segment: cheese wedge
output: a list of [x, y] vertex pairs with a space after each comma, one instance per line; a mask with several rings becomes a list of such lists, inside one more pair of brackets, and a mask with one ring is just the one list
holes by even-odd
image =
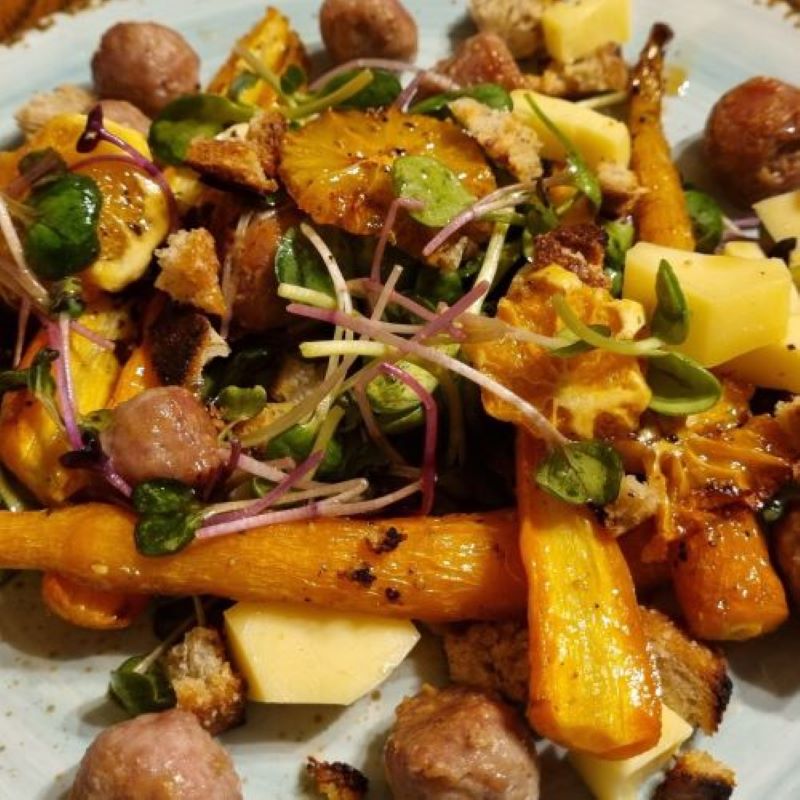
[[542, 17], [542, 27], [546, 49], [553, 58], [563, 63], [568, 63], [584, 57], [608, 42], [620, 44], [627, 42], [631, 34], [631, 0], [567, 0], [563, 2], [548, 5]]
[[786, 334], [793, 288], [790, 272], [782, 260], [741, 258], [722, 255], [706, 255], [640, 242], [627, 252], [622, 296], [641, 302], [650, 315], [656, 307], [655, 285], [657, 272], [662, 259], [670, 263], [682, 288], [690, 311], [689, 334], [686, 341], [675, 348], [706, 366], [716, 366], [760, 347], [780, 343]]
[[307, 703], [349, 705], [381, 684], [407, 656], [419, 639], [419, 632], [410, 621], [362, 614], [349, 614], [299, 605], [272, 603], [239, 603], [225, 612], [225, 627], [233, 659], [247, 681], [249, 699], [259, 702], [303, 704]]
[[796, 237], [800, 239], [800, 189], [758, 201], [753, 207], [759, 219], [773, 241], [778, 242], [784, 239]]
[[573, 752], [569, 753], [569, 759], [597, 800], [637, 800], [641, 788], [645, 781], [662, 769], [677, 751], [682, 744], [689, 739], [694, 729], [682, 718], [666, 706], [662, 706], [662, 730], [660, 739], [654, 747], [639, 755], [626, 759], [613, 761]]
[[748, 240], [733, 240], [724, 244], [722, 248], [722, 255], [738, 258], [753, 259], [766, 259], [767, 255], [757, 242]]

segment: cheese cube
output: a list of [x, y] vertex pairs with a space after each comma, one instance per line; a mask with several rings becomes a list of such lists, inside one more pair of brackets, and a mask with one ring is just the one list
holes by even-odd
[[567, 138], [593, 170], [600, 161], [608, 161], [624, 166], [629, 165], [631, 146], [629, 129], [625, 124], [590, 108], [565, 100], [523, 90], [517, 90], [512, 93], [514, 112], [535, 130], [542, 143], [541, 156], [553, 160], [562, 160], [566, 157], [564, 147], [533, 110], [525, 97], [530, 96], [544, 113]]
[[794, 237], [800, 238], [800, 189], [758, 201], [753, 207], [756, 213], [764, 227], [775, 242]]
[[748, 259], [763, 259], [767, 257], [760, 245], [754, 241], [747, 240], [741, 241], [736, 240], [725, 243], [722, 248], [722, 255]]
[[757, 348], [781, 342], [787, 329], [792, 288], [791, 275], [780, 259], [744, 259], [721, 255], [706, 255], [640, 242], [627, 252], [622, 296], [641, 302], [650, 315], [656, 307], [655, 285], [657, 272], [662, 259], [670, 263], [683, 290], [690, 313], [689, 334], [685, 342], [675, 348], [706, 366], [715, 366]]
[[411, 621], [279, 603], [239, 603], [225, 612], [225, 627], [233, 659], [247, 681], [249, 699], [260, 702], [279, 703], [303, 703], [349, 705], [381, 684], [405, 658], [419, 640], [419, 633]]
[[621, 44], [627, 42], [631, 34], [631, 0], [567, 0], [549, 5], [542, 16], [542, 24], [545, 46], [551, 57], [563, 63], [568, 63], [584, 57], [608, 42]]
[[790, 317], [785, 337], [781, 342], [756, 349], [737, 358], [725, 365], [725, 371], [738, 378], [761, 387], [784, 390], [800, 394], [800, 314], [794, 314]]
[[654, 747], [639, 755], [626, 759], [613, 761], [579, 753], [570, 753], [568, 757], [587, 785], [598, 800], [637, 800], [642, 784], [664, 767], [680, 747], [693, 733], [692, 727], [676, 713], [662, 704], [662, 730], [660, 739]]

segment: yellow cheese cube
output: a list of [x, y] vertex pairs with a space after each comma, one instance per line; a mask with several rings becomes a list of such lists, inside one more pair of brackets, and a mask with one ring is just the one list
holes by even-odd
[[565, 156], [564, 147], [533, 110], [526, 99], [529, 95], [573, 145], [592, 169], [601, 161], [608, 161], [624, 166], [629, 164], [631, 147], [629, 130], [625, 124], [590, 108], [565, 100], [523, 90], [517, 90], [512, 93], [515, 113], [535, 129], [542, 143], [541, 156], [553, 160], [563, 160]]
[[299, 605], [275, 603], [239, 603], [225, 612], [225, 626], [234, 661], [246, 679], [249, 699], [260, 702], [279, 703], [303, 703], [349, 705], [381, 684], [412, 650], [419, 638], [419, 633], [410, 621], [363, 614], [345, 613]]
[[563, 63], [572, 62], [587, 55], [608, 42], [621, 43], [627, 42], [631, 34], [631, 0], [567, 0], [549, 5], [542, 16], [542, 27], [546, 49], [553, 58]]
[[680, 747], [693, 733], [692, 727], [682, 718], [662, 703], [662, 730], [660, 739], [654, 747], [644, 753], [627, 759], [612, 761], [578, 753], [570, 753], [568, 757], [594, 795], [599, 800], [636, 800], [643, 783], [663, 768]]
[[754, 209], [764, 227], [775, 242], [794, 237], [800, 238], [800, 189], [765, 199], [754, 204]]
[[746, 240], [741, 241], [730, 241], [724, 244], [722, 250], [723, 255], [739, 258], [752, 259], [763, 259], [767, 257], [760, 245], [754, 241]]
[[763, 347], [742, 355], [725, 365], [725, 370], [735, 377], [762, 387], [784, 390], [800, 394], [800, 314], [793, 314], [789, 320], [786, 334], [782, 342]]
[[690, 311], [689, 334], [686, 341], [675, 348], [706, 366], [715, 366], [757, 348], [782, 341], [788, 324], [792, 283], [789, 271], [780, 259], [744, 259], [721, 255], [706, 255], [640, 242], [627, 252], [623, 291], [623, 296], [640, 302], [650, 314], [656, 307], [655, 285], [657, 272], [662, 258], [670, 263], [683, 290]]

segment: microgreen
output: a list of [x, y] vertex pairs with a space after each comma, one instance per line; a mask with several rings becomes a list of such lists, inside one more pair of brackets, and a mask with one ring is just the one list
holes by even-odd
[[334, 287], [328, 270], [319, 254], [296, 226], [288, 230], [279, 241], [275, 257], [275, 271], [279, 283], [294, 286], [327, 296], [335, 300]]
[[262, 411], [267, 401], [267, 393], [263, 386], [244, 387], [234, 386], [226, 386], [219, 394], [216, 400], [216, 405], [224, 421], [228, 423], [237, 423], [254, 417]]
[[72, 319], [77, 319], [85, 312], [85, 304], [82, 293], [83, 289], [80, 279], [74, 276], [70, 276], [54, 284], [51, 288], [50, 295], [51, 299], [50, 312], [55, 315], [65, 313]]
[[701, 412], [714, 406], [721, 396], [721, 384], [713, 374], [689, 357], [677, 352], [671, 352], [649, 360], [646, 378], [652, 393], [650, 408], [662, 414], [672, 416], [681, 416]]
[[[402, 87], [396, 75], [384, 70], [376, 69], [372, 71], [372, 81], [359, 91], [337, 105], [341, 108], [360, 109], [379, 108], [391, 105], [401, 93]], [[324, 87], [318, 96], [323, 97], [330, 95], [343, 87], [359, 75], [360, 70], [350, 70], [333, 77]]]
[[[373, 411], [378, 415], [387, 415], [406, 414], [420, 407], [420, 397], [405, 383], [391, 375], [380, 374], [367, 384], [366, 394]], [[428, 393], [434, 392], [438, 385], [438, 380], [431, 372], [409, 361], [401, 360], [396, 362], [396, 366], [412, 376]]]
[[767, 525], [772, 525], [782, 519], [789, 510], [791, 506], [795, 505], [800, 498], [800, 484], [794, 481], [790, 481], [785, 484], [773, 495], [764, 504], [760, 511], [760, 519]]
[[513, 110], [513, 102], [509, 93], [501, 86], [491, 83], [482, 83], [467, 88], [440, 93], [427, 98], [411, 106], [408, 113], [415, 114], [440, 114], [446, 111], [449, 104], [457, 99], [466, 98], [471, 98], [495, 110], [508, 111]]
[[135, 487], [132, 497], [133, 507], [140, 515], [135, 528], [134, 536], [137, 549], [141, 554], [148, 556], [161, 556], [173, 554], [183, 549], [194, 539], [195, 533], [202, 523], [201, 507], [192, 489], [179, 481], [168, 479], [157, 479], [141, 483]]
[[635, 231], [633, 223], [628, 220], [612, 220], [603, 224], [603, 228], [607, 236], [604, 264], [604, 270], [611, 283], [609, 291], [615, 297], [621, 297], [626, 252], [633, 246]]
[[285, 95], [291, 95], [297, 92], [306, 83], [307, 79], [305, 72], [299, 65], [290, 64], [280, 79], [280, 84], [281, 92]]
[[713, 253], [722, 238], [724, 227], [723, 214], [717, 202], [710, 195], [695, 189], [689, 189], [684, 192], [687, 211], [691, 220], [697, 251], [704, 253]]
[[573, 504], [593, 503], [599, 505], [604, 505], [614, 501], [618, 495], [624, 471], [620, 456], [612, 446], [600, 441], [585, 441], [581, 442], [571, 442], [552, 450], [540, 465], [535, 474], [536, 483], [547, 492], [561, 499]]
[[533, 112], [560, 143], [565, 151], [565, 159], [567, 166], [567, 171], [575, 188], [587, 197], [596, 209], [600, 207], [602, 200], [602, 195], [599, 183], [596, 176], [589, 168], [583, 158], [568, 138], [545, 113], [531, 96], [527, 93], [526, 100]]
[[373, 83], [375, 79], [375, 73], [370, 70], [360, 70], [342, 85], [332, 91], [315, 96], [306, 102], [290, 107], [282, 109], [282, 113], [290, 120], [298, 120], [326, 110], [330, 108], [339, 107], [356, 97]]
[[657, 305], [650, 322], [652, 334], [661, 339], [666, 343], [675, 345], [683, 343], [687, 339], [689, 328], [689, 311], [686, 300], [678, 280], [669, 262], [662, 259], [657, 272], [656, 283]]
[[[319, 429], [319, 424], [313, 420], [307, 423], [297, 424], [270, 440], [266, 448], [266, 457], [274, 459], [288, 457], [299, 463], [310, 457]], [[323, 458], [316, 471], [320, 477], [328, 477], [338, 472], [344, 460], [343, 451], [341, 445], [337, 440], [332, 438], [327, 443]]]
[[55, 400], [56, 386], [51, 371], [51, 365], [59, 356], [58, 351], [48, 348], [43, 348], [36, 355], [31, 365], [27, 368], [7, 370], [0, 373], [0, 395], [7, 391], [26, 388], [40, 401], [57, 426], [62, 424]]
[[31, 267], [38, 276], [47, 280], [59, 280], [83, 269], [97, 257], [100, 249], [98, 226], [102, 204], [102, 196], [96, 182], [88, 176], [75, 174], [65, 174], [39, 186], [28, 196], [27, 203], [35, 218], [25, 232], [23, 241], [26, 258]]
[[393, 163], [391, 172], [393, 189], [396, 196], [423, 204], [418, 210], [410, 210], [409, 214], [417, 221], [428, 227], [441, 228], [474, 203], [476, 199], [464, 186], [456, 174], [440, 161], [432, 156], [399, 156]]
[[191, 141], [196, 138], [212, 138], [232, 125], [249, 121], [255, 113], [255, 109], [218, 95], [200, 93], [182, 96], [168, 104], [154, 120], [150, 128], [148, 142], [153, 153], [162, 163], [178, 165], [184, 161]]
[[[177, 701], [174, 691], [162, 665], [158, 660], [146, 664], [147, 656], [134, 656], [124, 661], [117, 669], [111, 672], [109, 691], [114, 700], [118, 702], [129, 715], [134, 716], [141, 714], [161, 711], [174, 707]], [[144, 663], [147, 668], [139, 670]]]

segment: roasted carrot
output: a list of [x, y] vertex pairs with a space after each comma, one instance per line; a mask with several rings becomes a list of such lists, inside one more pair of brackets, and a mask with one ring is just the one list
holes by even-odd
[[616, 539], [601, 529], [589, 509], [568, 505], [538, 488], [531, 476], [543, 454], [543, 447], [521, 430], [517, 442], [517, 490], [521, 535], [521, 553], [529, 583], [528, 608], [530, 672], [529, 721], [539, 733], [568, 748], [612, 759], [626, 758], [651, 748], [658, 740], [661, 728], [661, 709], [631, 577]]
[[675, 545], [672, 572], [675, 592], [690, 631], [699, 638], [713, 640], [744, 640], [768, 633], [776, 628], [788, 618], [788, 608], [784, 588], [770, 561], [766, 544], [753, 511], [745, 508], [704, 515], [687, 535]]
[[629, 126], [632, 138], [631, 165], [646, 193], [639, 199], [634, 211], [634, 218], [640, 240], [691, 251], [696, 247], [679, 175], [672, 159], [669, 145], [665, 137], [661, 121], [664, 86], [663, 72], [665, 48], [673, 33], [665, 24], [654, 25], [633, 73], [629, 117]]
[[[150, 558], [137, 554], [133, 538], [134, 515], [112, 505], [89, 503], [46, 512], [0, 512], [0, 567], [57, 571], [95, 588], [147, 594], [213, 594], [238, 600], [303, 602], [328, 607], [434, 621], [507, 618], [524, 614], [526, 586], [519, 555], [517, 517], [509, 511], [432, 518], [414, 517], [368, 521], [357, 519], [326, 519], [277, 525], [190, 545], [186, 550], [172, 557]], [[392, 552], [374, 553], [389, 528], [393, 527], [407, 536]]]

